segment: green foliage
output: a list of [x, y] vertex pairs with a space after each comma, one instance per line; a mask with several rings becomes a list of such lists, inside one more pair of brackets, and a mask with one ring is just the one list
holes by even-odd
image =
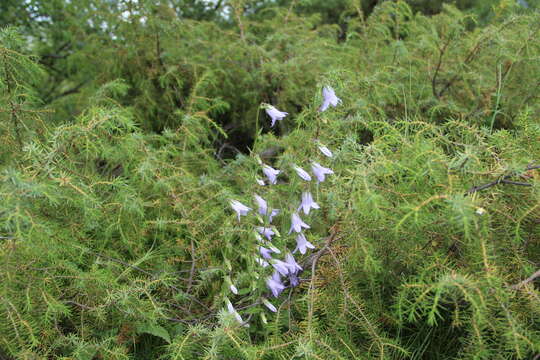
[[[528, 277], [539, 269], [540, 139], [538, 88], [540, 84], [540, 17], [532, 0], [527, 10], [513, 1], [456, 2], [457, 7], [430, 2], [385, 1], [376, 6], [367, 2], [310, 2], [221, 1], [212, 7], [199, 1], [12, 1], [0, 4], [0, 20], [21, 26], [0, 31], [0, 299], [0, 354], [26, 359], [529, 359], [540, 353], [539, 294], [537, 280]], [[252, 227], [265, 224], [259, 216], [237, 218], [228, 205], [231, 198], [253, 206], [253, 194], [259, 194], [282, 211], [274, 223], [280, 235], [272, 243], [284, 251], [296, 247], [289, 220], [302, 192], [310, 187], [321, 209], [309, 216], [309, 240], [316, 246], [315, 257], [297, 255], [305, 267], [300, 286], [270, 300], [279, 310], [272, 314], [260, 303], [267, 295], [265, 280], [272, 272], [255, 264], [258, 244]], [[297, 178], [293, 166], [308, 168], [310, 161], [318, 161], [336, 172], [316, 187]], [[344, 103], [322, 113], [318, 112], [323, 85], [331, 85]], [[283, 170], [277, 185], [261, 187], [255, 180], [262, 177], [261, 162]], [[272, 130], [260, 104], [269, 103], [290, 114]], [[241, 326], [225, 308], [229, 300], [250, 326]], [[325, 159], [316, 147], [320, 142], [333, 150], [335, 158]], [[13, 16], [25, 10], [33, 22]], [[240, 290], [236, 296], [228, 289], [232, 283]]]

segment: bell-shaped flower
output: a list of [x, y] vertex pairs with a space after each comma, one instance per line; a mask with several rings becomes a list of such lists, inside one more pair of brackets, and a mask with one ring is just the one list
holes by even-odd
[[272, 210], [269, 215], [269, 223], [271, 223], [273, 218], [276, 216], [280, 213], [280, 210], [278, 209], [272, 209]]
[[333, 88], [329, 86], [324, 86], [322, 90], [323, 103], [319, 109], [320, 112], [324, 112], [331, 104], [334, 108], [335, 107], [340, 103], [341, 103], [341, 99], [337, 97], [335, 93]]
[[303, 192], [302, 194], [302, 198], [301, 203], [297, 211], [303, 210], [304, 214], [308, 215], [311, 209], [320, 209], [320, 206], [315, 202], [314, 201], [311, 192]]
[[313, 249], [316, 247], [308, 241], [303, 233], [299, 233], [296, 238], [297, 246], [295, 250], [294, 251], [295, 253], [298, 249], [302, 255], [306, 253], [307, 249], [308, 248]]
[[265, 260], [259, 257], [256, 257], [255, 260], [258, 264], [264, 268], [268, 267], [270, 264]]
[[231, 284], [229, 287], [232, 293], [236, 295], [238, 294], [238, 290], [235, 286], [234, 284]]
[[270, 184], [276, 184], [278, 173], [279, 175], [281, 171], [279, 170], [277, 170], [267, 165], [263, 165], [263, 172], [267, 177], [269, 181]]
[[276, 299], [285, 288], [285, 286], [281, 281], [280, 276], [278, 272], [274, 272], [272, 276], [267, 279], [266, 283], [268, 287], [271, 291], [273, 295]]
[[256, 201], [258, 205], [258, 210], [259, 214], [263, 216], [267, 216], [268, 214], [269, 223], [271, 223], [274, 216], [278, 215], [280, 211], [278, 210], [280, 209], [272, 209], [270, 212], [267, 205], [267, 203], [263, 198], [258, 195], [254, 195]]
[[333, 157], [333, 153], [325, 146], [323, 145], [319, 145], [318, 147], [321, 152], [326, 156], [330, 158], [332, 158]]
[[269, 310], [273, 312], [277, 312], [277, 308], [265, 298], [264, 299], [263, 297], [262, 302]]
[[297, 213], [293, 213], [291, 216], [291, 226], [289, 231], [289, 235], [293, 230], [296, 232], [301, 232], [303, 227], [304, 228], [308, 229], [311, 227], [302, 221], [302, 220]]
[[295, 170], [299, 177], [306, 181], [311, 181], [312, 178], [311, 177], [306, 171], [299, 167], [298, 166], [294, 166], [294, 170]]
[[272, 258], [271, 253], [272, 255], [272, 250], [269, 249], [265, 247], [261, 246], [259, 246], [259, 251], [263, 258], [268, 260]]
[[300, 270], [301, 272], [302, 268], [295, 260], [292, 254], [291, 253], [287, 253], [285, 260], [285, 261], [289, 266], [290, 269], [289, 274], [297, 274]]
[[229, 300], [227, 300], [227, 308], [229, 313], [234, 315], [237, 321], [245, 326], [249, 326], [248, 324], [244, 324], [244, 322], [240, 315], [239, 314], [233, 306]]
[[290, 274], [289, 277], [289, 283], [291, 287], [295, 287], [299, 285], [300, 282], [298, 276], [295, 274]]
[[279, 249], [274, 246], [269, 242], [268, 241], [265, 245], [273, 252], [277, 254], [279, 254], [282, 252]]
[[276, 259], [272, 259], [271, 263], [275, 270], [284, 276], [287, 276], [293, 269], [289, 263]]
[[268, 208], [267, 207], [267, 203], [263, 198], [258, 195], [254, 195], [254, 197], [258, 205], [258, 211], [260, 215], [265, 216], [267, 215]]
[[246, 216], [252, 209], [248, 207], [236, 200], [230, 200], [230, 204], [233, 209], [237, 214], [238, 218], [238, 221], [240, 221], [240, 216]]
[[271, 105], [266, 105], [266, 109], [265, 110], [267, 114], [271, 119], [271, 126], [272, 128], [275, 124], [276, 120], [281, 120], [287, 116], [288, 114], [289, 113], [280, 111], [273, 106]]
[[272, 236], [276, 234], [275, 233], [271, 228], [267, 227], [257, 227], [256, 229], [258, 233], [264, 236], [270, 241], [272, 240]]
[[317, 162], [313, 162], [311, 166], [314, 174], [317, 179], [317, 182], [323, 182], [325, 179], [325, 175], [330, 174], [334, 174], [334, 172], [330, 169], [322, 166], [318, 163]]

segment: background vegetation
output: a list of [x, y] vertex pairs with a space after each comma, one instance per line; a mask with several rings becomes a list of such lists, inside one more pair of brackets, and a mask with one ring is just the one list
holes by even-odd
[[[540, 47], [538, 1], [490, 0], [481, 1], [227, 0], [213, 2], [172, 0], [3, 0], [0, 9], [0, 358], [48, 359], [537, 359], [540, 352], [540, 293], [538, 287], [540, 248]], [[228, 203], [234, 198], [252, 206], [255, 192], [283, 211], [275, 222], [282, 235], [275, 243], [293, 250], [294, 238], [287, 236], [290, 215], [304, 189], [291, 168], [295, 164], [307, 167], [310, 160], [324, 162], [336, 172], [312, 192], [323, 209], [311, 217], [309, 239], [317, 248], [309, 255], [298, 257], [305, 266], [300, 287], [287, 290], [276, 302], [276, 315], [257, 303], [267, 290], [254, 259], [257, 250], [251, 227], [259, 222], [253, 215], [238, 222]], [[259, 160], [283, 170], [278, 186], [260, 188], [254, 180], [263, 176]], [[322, 85], [332, 85], [343, 104], [318, 114]], [[273, 129], [260, 103], [269, 103], [290, 114]], [[250, 326], [242, 327], [223, 309], [228, 298]], [[323, 160], [313, 139], [326, 144], [336, 154], [333, 160]], [[228, 276], [241, 292], [230, 293]]]

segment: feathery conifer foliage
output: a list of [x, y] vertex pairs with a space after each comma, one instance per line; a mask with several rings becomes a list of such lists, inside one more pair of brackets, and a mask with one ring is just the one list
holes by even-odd
[[[540, 101], [540, 15], [537, 0], [459, 1], [453, 5], [415, 1], [204, 1], [11, 0], [0, 3], [0, 328], [0, 358], [35, 359], [536, 359], [540, 353]], [[286, 289], [278, 299], [270, 298], [278, 312], [269, 312], [261, 302], [269, 294], [264, 280], [272, 273], [257, 266], [258, 244], [252, 227], [264, 225], [255, 215], [238, 220], [228, 203], [233, 198], [256, 209], [252, 195], [262, 193], [272, 208], [282, 209], [273, 222], [278, 233], [272, 244], [292, 251], [296, 245], [294, 234], [289, 236], [290, 214], [296, 210], [306, 186], [293, 169], [298, 164], [309, 170], [310, 160], [332, 167], [334, 173], [312, 193], [321, 208], [303, 219], [312, 227], [307, 235], [315, 250], [296, 257], [303, 268], [298, 287]], [[341, 105], [319, 113], [322, 86], [333, 86]], [[261, 187], [256, 180], [263, 177], [261, 162], [282, 170], [276, 185]], [[262, 103], [273, 105], [290, 114], [271, 128]], [[241, 326], [226, 309], [228, 299], [250, 327]], [[320, 142], [332, 150], [334, 157], [327, 160], [317, 148]], [[230, 293], [231, 278], [239, 294]]]

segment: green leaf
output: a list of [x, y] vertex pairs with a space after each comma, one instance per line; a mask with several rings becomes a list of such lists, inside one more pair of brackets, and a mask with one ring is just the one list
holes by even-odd
[[138, 323], [136, 332], [139, 334], [144, 333], [150, 334], [157, 337], [161, 338], [170, 344], [171, 342], [170, 336], [167, 330], [163, 327], [159, 325], [153, 324], [139, 324]]

